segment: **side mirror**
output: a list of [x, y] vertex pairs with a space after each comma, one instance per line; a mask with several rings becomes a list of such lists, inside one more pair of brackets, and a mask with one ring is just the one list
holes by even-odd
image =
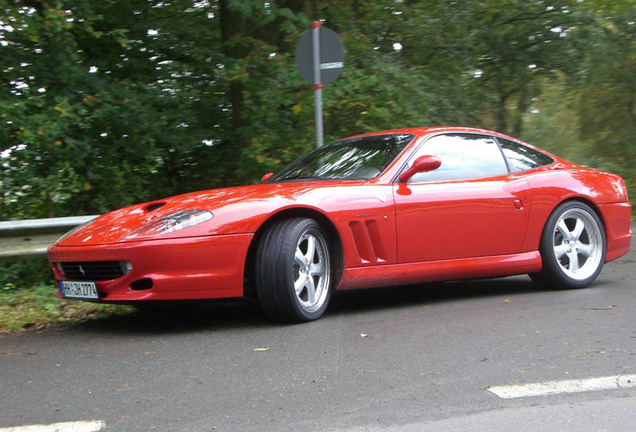
[[266, 181], [274, 175], [274, 173], [272, 172], [270, 172], [266, 174], [261, 178], [260, 183], [262, 183]]
[[412, 165], [408, 170], [404, 172], [399, 176], [399, 181], [406, 182], [416, 174], [419, 173], [423, 173], [433, 171], [437, 169], [441, 166], [442, 162], [438, 157], [430, 155], [425, 155], [417, 158]]

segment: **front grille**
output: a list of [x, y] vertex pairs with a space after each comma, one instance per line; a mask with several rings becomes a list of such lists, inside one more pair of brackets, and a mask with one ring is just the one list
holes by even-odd
[[95, 261], [93, 262], [63, 262], [58, 264], [58, 267], [64, 276], [72, 280], [85, 280], [95, 281], [115, 279], [124, 276], [129, 270], [129, 264], [124, 261]]

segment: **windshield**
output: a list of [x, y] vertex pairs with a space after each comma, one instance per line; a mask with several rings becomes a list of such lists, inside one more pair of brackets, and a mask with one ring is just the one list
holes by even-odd
[[292, 162], [268, 180], [267, 183], [290, 180], [311, 179], [333, 179], [366, 180], [377, 177], [401, 152], [415, 136], [410, 134], [386, 134], [341, 140], [323, 146]]

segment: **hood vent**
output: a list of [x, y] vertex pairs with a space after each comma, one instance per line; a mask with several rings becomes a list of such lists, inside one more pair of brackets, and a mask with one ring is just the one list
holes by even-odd
[[158, 203], [153, 203], [146, 206], [145, 211], [149, 213], [159, 208], [164, 206], [167, 203], [163, 202], [156, 202]]

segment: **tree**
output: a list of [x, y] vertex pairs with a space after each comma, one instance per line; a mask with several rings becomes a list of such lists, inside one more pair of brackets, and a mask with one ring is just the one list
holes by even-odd
[[618, 8], [608, 12], [597, 12], [598, 25], [594, 30], [592, 41], [587, 51], [584, 67], [586, 72], [576, 88], [578, 103], [580, 139], [587, 144], [586, 158], [600, 168], [610, 169], [624, 176], [628, 181], [629, 188], [636, 187], [636, 170], [632, 162], [636, 157], [634, 145], [636, 141], [636, 41], [634, 37], [636, 16], [634, 6], [627, 6], [622, 9]]
[[[274, 0], [266, 2], [253, 0], [105, 0], [97, 2], [14, 0], [0, 0], [0, 43], [4, 55], [0, 57], [1, 219], [100, 213], [132, 203], [188, 191], [254, 181], [315, 146], [312, 88], [296, 73], [293, 54], [298, 37], [318, 18], [339, 34], [346, 48], [345, 68], [339, 79], [324, 88], [326, 140], [384, 128], [453, 124], [491, 128], [522, 137], [547, 132], [538, 138], [606, 165], [630, 154], [634, 131], [634, 83], [633, 0], [534, 0], [476, 1], [354, 0], [340, 1]], [[625, 175], [636, 178], [626, 163], [617, 166]], [[559, 121], [572, 125], [566, 134]], [[595, 157], [602, 149], [605, 159]]]

